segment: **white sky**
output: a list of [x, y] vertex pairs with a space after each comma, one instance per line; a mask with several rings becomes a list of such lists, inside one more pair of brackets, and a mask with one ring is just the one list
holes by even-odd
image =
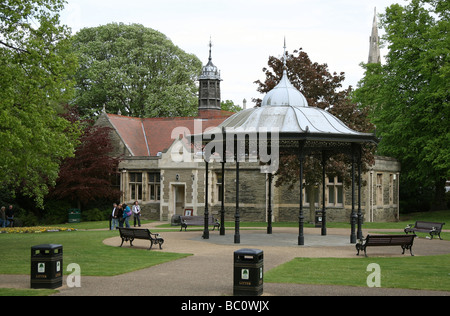
[[[283, 41], [286, 36], [287, 52], [302, 47], [313, 62], [328, 64], [330, 72], [345, 72], [346, 78], [344, 88], [351, 84], [354, 88], [363, 75], [363, 70], [358, 64], [368, 61], [369, 41], [375, 6], [378, 14], [384, 12], [386, 7], [394, 3], [404, 5], [410, 1], [403, 0], [237, 0], [69, 0], [61, 16], [62, 23], [71, 27], [74, 33], [85, 27], [93, 27], [113, 22], [129, 24], [138, 23], [161, 32], [171, 39], [173, 43], [185, 51], [194, 54], [206, 65], [208, 59], [210, 35], [213, 43], [212, 54], [213, 63], [219, 68], [223, 80], [221, 84], [222, 100], [233, 100], [235, 104], [241, 105], [244, 97], [247, 101], [247, 107], [254, 106], [250, 99], [261, 97], [256, 88], [255, 80], [264, 79], [262, 68], [266, 66], [269, 56], [281, 56], [283, 52]], [[385, 55], [386, 51], [382, 49], [380, 54]], [[379, 30], [380, 37], [384, 32]]]

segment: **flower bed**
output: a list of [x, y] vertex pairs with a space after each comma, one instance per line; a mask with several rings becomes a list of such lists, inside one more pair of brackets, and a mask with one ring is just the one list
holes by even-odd
[[48, 227], [38, 226], [34, 226], [32, 227], [26, 227], [0, 228], [0, 233], [36, 233], [49, 232], [70, 231], [74, 231], [77, 229], [65, 227]]

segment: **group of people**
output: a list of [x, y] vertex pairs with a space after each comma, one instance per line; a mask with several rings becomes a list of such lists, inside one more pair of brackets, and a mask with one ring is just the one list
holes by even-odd
[[2, 206], [0, 210], [0, 227], [4, 228], [5, 227], [12, 227], [14, 222], [14, 210], [12, 205], [9, 205], [9, 207], [7, 210], [5, 206]]
[[131, 208], [127, 204], [123, 203], [119, 204], [115, 203], [113, 204], [113, 208], [111, 216], [111, 230], [113, 230], [117, 227], [124, 227], [130, 228], [129, 218], [133, 215], [134, 221], [134, 227], [136, 227], [136, 222], [140, 228], [141, 224], [140, 219], [141, 213], [141, 209], [139, 205], [138, 201], [135, 201]]

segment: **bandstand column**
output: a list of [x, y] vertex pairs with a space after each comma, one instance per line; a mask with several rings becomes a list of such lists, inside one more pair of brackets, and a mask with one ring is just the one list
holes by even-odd
[[300, 195], [299, 206], [299, 218], [298, 216], [299, 224], [299, 225], [298, 245], [304, 245], [304, 224], [303, 203], [303, 169], [304, 157], [300, 152], [299, 157], [300, 169], [299, 176], [300, 188], [300, 192], [299, 197]]
[[224, 188], [225, 186], [225, 173], [226, 153], [226, 141], [225, 143], [226, 137], [225, 132], [225, 128], [223, 128], [222, 131], [222, 141], [223, 139], [222, 148], [222, 163], [221, 161], [222, 167], [222, 180], [221, 193], [222, 199], [221, 203], [220, 218], [221, 223], [220, 230], [220, 235], [225, 235], [225, 206], [224, 208], [225, 192]]
[[208, 182], [209, 164], [207, 160], [205, 160], [205, 198], [204, 217], [204, 229], [202, 237], [205, 239], [209, 239], [208, 218], [209, 220], [208, 200], [208, 188], [209, 184]]
[[322, 220], [321, 235], [326, 237], [327, 233], [326, 222], [326, 210], [325, 195], [326, 187], [325, 183], [326, 177], [326, 159], [325, 154], [326, 153], [322, 152]]
[[360, 144], [358, 154], [358, 204], [358, 211], [357, 215], [358, 217], [357, 236], [358, 240], [363, 238], [362, 233], [362, 220], [361, 199], [361, 188], [362, 184], [361, 183], [362, 179], [361, 174], [361, 157], [362, 153], [361, 149], [362, 149]]
[[235, 218], [235, 228], [234, 243], [239, 244], [240, 242], [240, 234], [239, 230], [240, 220], [239, 201], [239, 162], [236, 154], [236, 199]]
[[268, 212], [267, 217], [268, 223], [267, 230], [267, 234], [272, 234], [272, 181], [273, 177], [272, 173], [268, 173]]
[[350, 221], [351, 223], [351, 228], [350, 243], [356, 243], [356, 237], [355, 228], [356, 220], [357, 216], [355, 212], [355, 150], [353, 144], [352, 146], [352, 166], [351, 170], [352, 182], [352, 189], [351, 193], [352, 197], [352, 208]]

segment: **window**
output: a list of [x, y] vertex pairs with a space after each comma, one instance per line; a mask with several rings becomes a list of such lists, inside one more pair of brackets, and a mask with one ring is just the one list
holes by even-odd
[[382, 180], [383, 176], [380, 172], [378, 175], [377, 173], [376, 191], [376, 199], [378, 207], [383, 205], [383, 189]]
[[142, 200], [142, 173], [129, 173], [130, 179], [129, 183], [130, 191], [130, 199], [133, 200]]
[[389, 176], [389, 205], [393, 205], [394, 193], [394, 176], [395, 175], [391, 174]]
[[327, 184], [327, 190], [326, 192], [328, 196], [328, 201], [327, 205], [330, 206], [343, 206], [343, 182], [341, 177], [340, 176], [332, 177], [328, 176], [326, 186]]
[[222, 193], [223, 180], [222, 179], [222, 173], [216, 173], [216, 180], [217, 198], [217, 202], [221, 202], [223, 198]]
[[316, 208], [319, 207], [319, 197], [320, 195], [319, 188], [316, 184], [313, 188], [308, 189], [309, 188], [304, 185], [304, 191], [305, 201], [304, 205], [306, 206], [310, 206], [310, 202], [311, 198], [309, 193], [311, 189], [314, 197], [314, 204]]
[[148, 175], [148, 184], [149, 200], [152, 201], [160, 201], [160, 173], [158, 172], [149, 172]]

